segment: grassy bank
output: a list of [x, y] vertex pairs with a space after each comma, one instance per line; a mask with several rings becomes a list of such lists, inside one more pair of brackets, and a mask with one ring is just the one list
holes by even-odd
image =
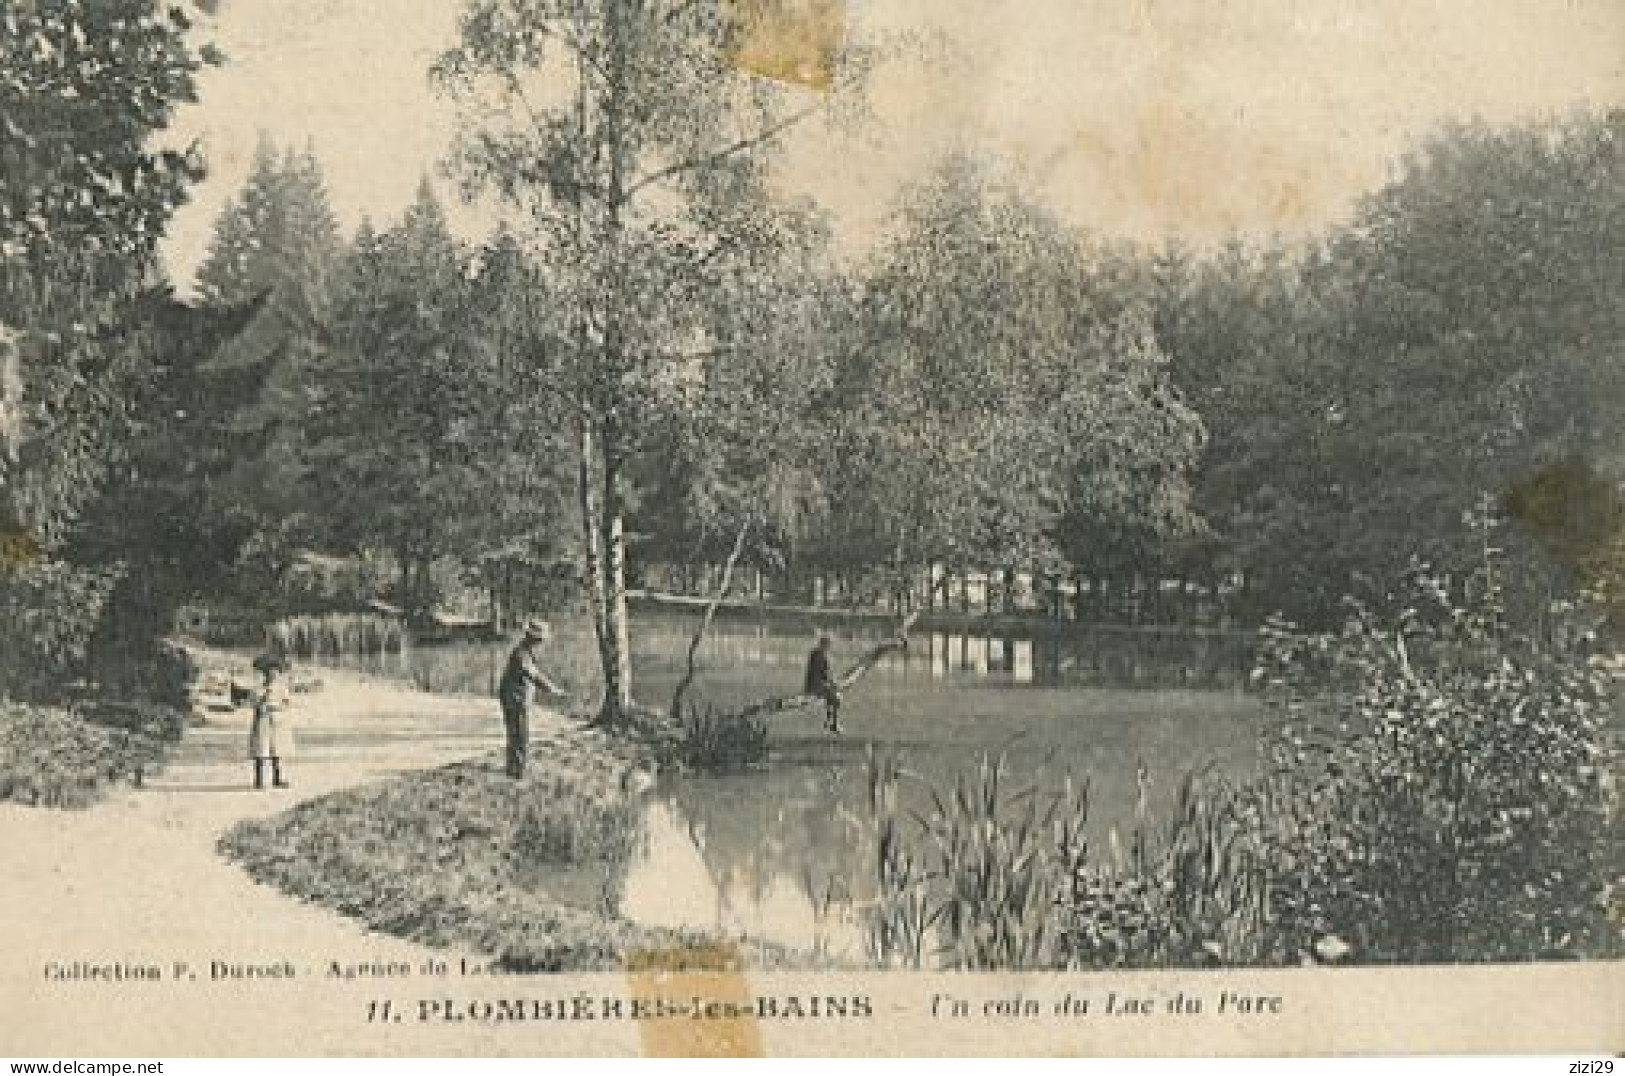
[[185, 728], [185, 713], [159, 704], [89, 705], [75, 708], [17, 703], [0, 704], [0, 800], [42, 807], [83, 809], [99, 801], [115, 783], [127, 780], [137, 784], [162, 767]]
[[[692, 953], [696, 966], [714, 966], [720, 949], [711, 938], [641, 928], [615, 915], [619, 867], [638, 842], [637, 776], [646, 763], [637, 748], [593, 730], [572, 727], [534, 743], [532, 765], [522, 781], [508, 779], [495, 756], [467, 761], [319, 797], [272, 818], [239, 823], [221, 838], [220, 850], [261, 882], [360, 920], [372, 929], [435, 946], [463, 948], [490, 955], [514, 971], [617, 970], [638, 953], [658, 952], [663, 964]], [[784, 963], [787, 955], [754, 948], [744, 955], [753, 963]]]

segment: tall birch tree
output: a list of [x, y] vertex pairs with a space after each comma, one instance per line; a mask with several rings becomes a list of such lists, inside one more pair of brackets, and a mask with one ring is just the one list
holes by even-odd
[[[611, 724], [629, 712], [633, 700], [626, 596], [629, 477], [645, 429], [717, 342], [708, 327], [731, 262], [774, 240], [766, 186], [768, 165], [783, 133], [828, 109], [835, 65], [833, 42], [818, 43], [795, 65], [767, 80], [749, 72], [765, 70], [760, 5], [716, 0], [467, 0], [460, 20], [460, 44], [439, 59], [434, 74], [471, 112], [456, 161], [470, 188], [492, 192], [525, 215], [544, 240], [552, 291], [573, 316], [566, 332], [573, 358], [556, 388], [575, 429], [583, 566], [606, 688], [600, 718]], [[808, 52], [808, 40], [793, 35], [798, 51]]]

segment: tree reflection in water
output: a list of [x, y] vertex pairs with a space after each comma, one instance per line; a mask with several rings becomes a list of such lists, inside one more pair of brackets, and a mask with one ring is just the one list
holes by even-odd
[[728, 936], [759, 939], [844, 963], [862, 961], [865, 949], [861, 910], [873, 892], [863, 853], [864, 832], [849, 774], [835, 768], [777, 774], [772, 796], [761, 795], [767, 786], [737, 777], [683, 779], [680, 804], [668, 789], [654, 793], [645, 812], [643, 839], [629, 864], [621, 888], [620, 914], [649, 926], [711, 930]]

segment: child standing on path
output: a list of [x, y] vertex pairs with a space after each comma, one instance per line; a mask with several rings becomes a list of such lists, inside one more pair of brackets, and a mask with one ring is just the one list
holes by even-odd
[[291, 696], [283, 677], [289, 667], [284, 659], [275, 654], [262, 654], [254, 660], [254, 667], [262, 676], [262, 686], [254, 697], [254, 715], [249, 734], [248, 753], [254, 767], [254, 788], [265, 788], [265, 769], [268, 762], [274, 788], [288, 788], [282, 768], [283, 761], [292, 757], [294, 741], [290, 724]]

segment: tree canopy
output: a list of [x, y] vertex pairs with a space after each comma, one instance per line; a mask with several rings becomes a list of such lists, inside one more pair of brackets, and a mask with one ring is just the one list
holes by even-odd
[[155, 244], [203, 166], [196, 152], [159, 147], [177, 106], [196, 99], [196, 73], [216, 55], [189, 42], [190, 19], [183, 7], [153, 1], [105, 5], [11, 4], [0, 16], [0, 325], [18, 334], [8, 360], [21, 394], [20, 421], [9, 424], [6, 451], [0, 453], [0, 488], [4, 513], [46, 547], [65, 541], [71, 521], [96, 492], [118, 450], [122, 398], [139, 364], [129, 338], [141, 321], [131, 307], [153, 271]]

